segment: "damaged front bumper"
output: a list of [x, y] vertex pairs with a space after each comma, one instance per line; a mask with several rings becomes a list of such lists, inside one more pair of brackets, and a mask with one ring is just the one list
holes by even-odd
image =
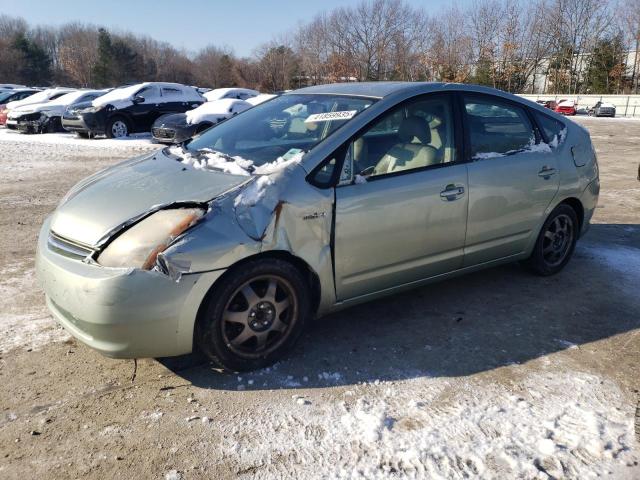
[[41, 231], [36, 256], [36, 268], [38, 280], [45, 292], [47, 305], [53, 316], [73, 336], [106, 356], [117, 358], [163, 357], [191, 353], [193, 345], [193, 331], [199, 307], [212, 284], [221, 276], [224, 270], [182, 275], [178, 282], [159, 272], [134, 269], [119, 269], [107, 268], [68, 257], [50, 248], [48, 243], [50, 219], [46, 219]]

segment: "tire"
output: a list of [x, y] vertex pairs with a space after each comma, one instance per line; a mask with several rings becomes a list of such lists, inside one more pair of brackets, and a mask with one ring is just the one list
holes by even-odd
[[546, 276], [553, 275], [561, 271], [569, 261], [573, 253], [579, 233], [579, 222], [575, 210], [567, 204], [560, 204], [550, 214], [544, 224], [538, 236], [531, 256], [522, 263], [537, 275]]
[[108, 120], [105, 129], [105, 133], [108, 138], [123, 138], [128, 136], [130, 132], [130, 128], [129, 124], [125, 118], [121, 116], [114, 116]]
[[76, 132], [76, 136], [79, 138], [83, 139], [87, 139], [91, 138], [90, 133], [88, 132]]
[[296, 344], [306, 325], [310, 312], [310, 297], [308, 284], [299, 270], [289, 262], [277, 259], [253, 260], [229, 271], [222, 280], [209, 293], [201, 306], [195, 333], [195, 339], [198, 346], [213, 362], [225, 370], [233, 372], [253, 370], [263, 368], [279, 360]]

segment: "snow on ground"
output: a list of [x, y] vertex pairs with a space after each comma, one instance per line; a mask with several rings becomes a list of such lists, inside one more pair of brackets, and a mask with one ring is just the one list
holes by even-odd
[[131, 134], [129, 137], [121, 139], [109, 139], [105, 138], [89, 139], [82, 139], [71, 133], [25, 134], [4, 128], [0, 130], [0, 143], [5, 141], [25, 143], [32, 145], [36, 144], [53, 145], [68, 145], [99, 148], [119, 148], [146, 147], [150, 149], [160, 148], [160, 146], [152, 142], [151, 133]]
[[520, 380], [517, 394], [506, 386], [470, 378], [450, 379], [422, 377], [393, 382], [376, 382], [342, 389], [341, 398], [328, 402], [316, 402], [312, 391], [281, 399], [280, 403], [265, 406], [263, 414], [241, 420], [220, 418], [215, 421], [226, 439], [219, 447], [221, 457], [232, 457], [251, 472], [245, 478], [387, 478], [391, 477], [443, 479], [456, 478], [594, 478], [638, 460], [638, 454], [634, 452], [633, 412], [627, 411], [623, 396], [614, 383], [596, 376], [551, 365]]
[[39, 287], [36, 280], [35, 267], [18, 262], [1, 267], [0, 272], [0, 310], [2, 314], [0, 318], [0, 352], [5, 352], [15, 348], [27, 348], [36, 349], [54, 341], [64, 341], [71, 337], [54, 320], [42, 304], [37, 304], [28, 309], [23, 306], [29, 303], [28, 298], [35, 293], [39, 295]]

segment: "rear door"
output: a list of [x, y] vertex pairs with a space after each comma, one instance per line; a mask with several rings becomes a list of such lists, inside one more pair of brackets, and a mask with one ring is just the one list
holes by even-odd
[[532, 237], [536, 236], [546, 209], [554, 198], [559, 187], [559, 174], [556, 156], [548, 145], [540, 144], [541, 138], [526, 107], [494, 96], [492, 95], [463, 95], [468, 147], [471, 161], [468, 165], [469, 183], [469, 209], [465, 247], [464, 265], [469, 266], [523, 253]]
[[349, 143], [340, 183], [336, 190], [335, 233], [335, 270], [337, 297], [341, 301], [413, 282], [459, 268], [462, 264], [467, 211], [467, 168], [456, 153], [456, 119], [450, 95], [428, 95], [406, 103], [383, 116]]

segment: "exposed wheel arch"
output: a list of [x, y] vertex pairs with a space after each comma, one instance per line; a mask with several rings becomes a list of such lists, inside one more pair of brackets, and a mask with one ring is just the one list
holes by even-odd
[[578, 219], [579, 227], [579, 232], [582, 231], [584, 220], [584, 208], [580, 200], [574, 197], [570, 197], [565, 199], [558, 204], [566, 204], [573, 208], [575, 212]]

